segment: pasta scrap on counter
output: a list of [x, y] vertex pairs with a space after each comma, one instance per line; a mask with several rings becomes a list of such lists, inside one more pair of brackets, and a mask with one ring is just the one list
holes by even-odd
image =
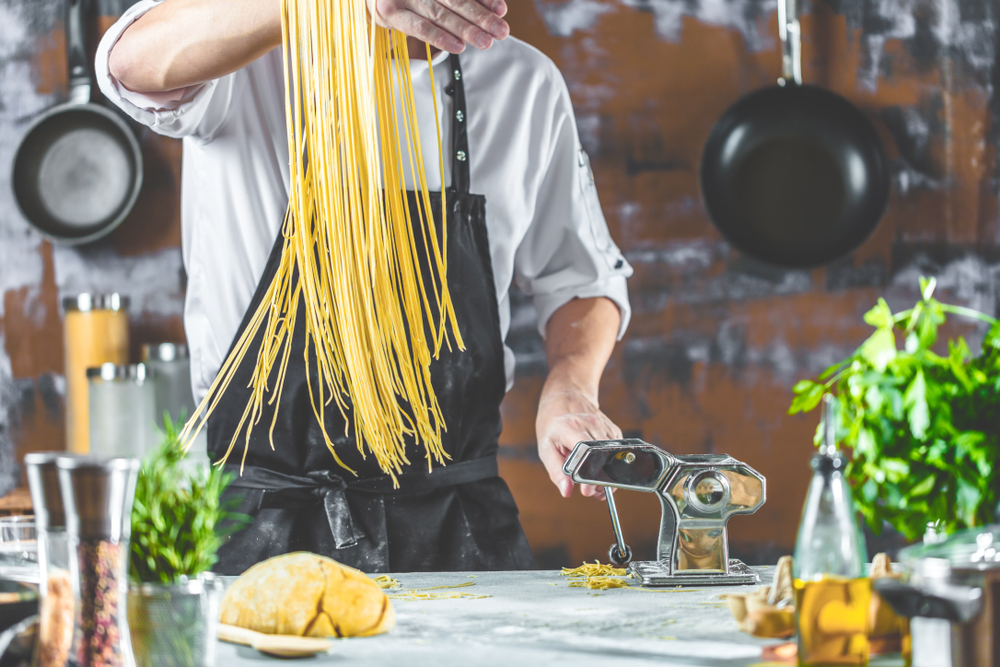
[[617, 568], [610, 564], [602, 564], [596, 560], [594, 564], [584, 562], [581, 566], [574, 568], [562, 568], [560, 575], [569, 578], [569, 587], [587, 588], [593, 590], [624, 589], [658, 593], [683, 592], [697, 592], [702, 589], [690, 589], [679, 586], [672, 588], [649, 588], [631, 584], [632, 576], [623, 568]]
[[460, 584], [450, 585], [442, 585], [419, 589], [412, 589], [387, 595], [390, 599], [415, 601], [420, 600], [463, 599], [481, 599], [493, 597], [489, 595], [483, 595], [461, 592], [457, 592], [451, 589], [463, 588], [475, 585], [475, 582], [465, 582]]
[[584, 587], [593, 590], [606, 590], [612, 588], [633, 588], [628, 581], [630, 577], [624, 568], [617, 568], [609, 564], [601, 564], [599, 560], [592, 564], [584, 562], [581, 566], [574, 568], [562, 568], [560, 575], [568, 578], [570, 587]]

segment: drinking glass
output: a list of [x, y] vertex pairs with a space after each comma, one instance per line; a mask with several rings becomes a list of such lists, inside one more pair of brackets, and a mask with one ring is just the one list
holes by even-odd
[[10, 517], [0, 517], [0, 577], [12, 580], [30, 583], [39, 583], [38, 546], [35, 520], [33, 516], [12, 516]]

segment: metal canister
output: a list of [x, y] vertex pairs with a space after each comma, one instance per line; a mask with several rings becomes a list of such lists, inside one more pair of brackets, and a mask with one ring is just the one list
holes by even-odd
[[71, 580], [77, 609], [74, 633], [73, 657], [78, 664], [94, 667], [134, 667], [127, 621], [127, 580], [131, 513], [139, 464], [138, 459], [85, 456], [63, 456], [56, 459], [61, 492], [65, 507], [71, 555]]
[[64, 332], [65, 366], [67, 389], [67, 450], [76, 453], [89, 453], [89, 411], [87, 369], [107, 363], [122, 365], [128, 362], [129, 338], [127, 311], [129, 299], [117, 293], [105, 294], [91, 294], [87, 293], [63, 299], [63, 308], [65, 315]]
[[39, 628], [36, 667], [63, 667], [69, 661], [75, 618], [75, 606], [70, 570], [70, 549], [66, 527], [66, 519], [56, 464], [57, 458], [66, 454], [55, 452], [28, 453], [24, 460], [37, 525], [40, 578], [39, 594], [40, 598]]
[[156, 417], [159, 422], [167, 412], [175, 422], [183, 415], [187, 418], [193, 414], [195, 407], [191, 383], [190, 362], [187, 345], [172, 343], [143, 344], [142, 351], [142, 362], [155, 373], [154, 383], [156, 398]]
[[1000, 599], [1000, 524], [961, 531], [938, 543], [919, 545], [904, 549], [900, 554], [900, 561], [904, 568], [904, 582], [882, 579], [875, 583], [876, 590], [899, 614], [913, 618], [911, 629], [913, 639], [912, 660], [913, 667], [1000, 667], [1000, 615], [996, 612]]
[[[167, 412], [175, 423], [185, 421], [193, 416], [196, 409], [192, 388], [190, 360], [187, 345], [174, 343], [143, 344], [142, 351], [142, 361], [154, 373], [153, 383], [156, 389], [156, 420], [159, 425]], [[202, 429], [189, 445], [187, 461], [204, 463], [207, 459], [207, 429]]]
[[152, 372], [144, 364], [116, 365], [110, 363], [87, 370], [89, 404], [90, 448], [92, 453], [103, 456], [121, 456], [141, 458], [156, 445], [158, 440], [155, 389]]

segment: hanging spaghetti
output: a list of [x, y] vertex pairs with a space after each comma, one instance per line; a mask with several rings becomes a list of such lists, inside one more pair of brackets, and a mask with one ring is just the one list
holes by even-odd
[[[220, 465], [226, 461], [243, 438], [242, 462], [246, 460], [252, 428], [259, 427], [268, 406], [275, 405], [270, 425], [271, 447], [284, 378], [291, 362], [291, 341], [300, 311], [304, 311], [305, 362], [313, 411], [333, 458], [345, 468], [326, 429], [325, 408], [335, 402], [363, 455], [373, 454], [382, 470], [395, 478], [409, 462], [405, 447], [410, 438], [424, 447], [427, 468], [448, 458], [440, 438], [445, 425], [431, 382], [430, 363], [446, 345], [464, 349], [446, 281], [446, 237], [435, 227], [421, 150], [405, 35], [370, 23], [365, 0], [282, 0], [282, 22], [291, 192], [283, 229], [284, 240], [278, 270], [265, 295], [183, 434], [188, 444], [208, 420], [261, 329], [264, 333], [250, 384], [251, 397]], [[416, 220], [412, 219], [406, 192], [406, 173], [417, 190]], [[429, 65], [432, 89], [437, 107], [433, 68]], [[430, 266], [427, 280], [420, 266]]]

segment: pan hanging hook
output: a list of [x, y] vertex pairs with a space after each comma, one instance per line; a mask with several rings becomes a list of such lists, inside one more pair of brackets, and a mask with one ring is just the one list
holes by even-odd
[[778, 0], [778, 10], [779, 36], [782, 47], [782, 77], [778, 79], [778, 84], [783, 86], [790, 82], [798, 85], [802, 85], [801, 60], [801, 32], [798, 17], [798, 0]]

